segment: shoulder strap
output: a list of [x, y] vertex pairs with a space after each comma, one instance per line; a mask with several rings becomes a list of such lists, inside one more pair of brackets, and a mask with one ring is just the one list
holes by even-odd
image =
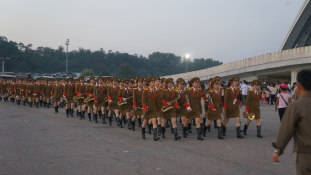
[[287, 107], [288, 104], [285, 100], [281, 93], [279, 93], [282, 98], [284, 101]]

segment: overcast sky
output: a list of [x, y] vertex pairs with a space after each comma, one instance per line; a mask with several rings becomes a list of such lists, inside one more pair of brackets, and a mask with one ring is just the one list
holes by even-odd
[[33, 49], [40, 46], [56, 48], [61, 45], [65, 46], [66, 38], [70, 39], [69, 50], [77, 50], [80, 46], [86, 49], [97, 50], [102, 47], [105, 51], [111, 50], [146, 56], [155, 51], [173, 53], [180, 56], [187, 54], [192, 58], [212, 58], [226, 63], [250, 57], [278, 51], [282, 43], [302, 5], [305, 0], [0, 0], [0, 35], [5, 36], [10, 40], [27, 44], [33, 44]]

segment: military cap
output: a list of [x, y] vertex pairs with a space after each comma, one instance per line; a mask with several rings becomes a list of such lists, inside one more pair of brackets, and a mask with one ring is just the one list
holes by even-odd
[[124, 81], [122, 80], [124, 79], [119, 78], [121, 79], [118, 79], [118, 81], [119, 83]]
[[143, 82], [143, 77], [137, 77], [136, 82]]
[[232, 77], [228, 80], [231, 82], [235, 81], [239, 81], [239, 77], [233, 76], [235, 77]]
[[155, 81], [155, 77], [153, 76], [151, 76], [147, 78], [147, 80], [148, 82]]
[[147, 81], [147, 78], [146, 77], [142, 77], [143, 81]]
[[195, 77], [190, 80], [193, 82], [200, 82], [200, 78], [199, 77]]
[[77, 79], [82, 80], [80, 79], [84, 80], [84, 78], [85, 77], [81, 76]]
[[118, 78], [116, 77], [112, 77], [110, 81], [118, 81]]
[[220, 77], [218, 76], [214, 77], [214, 79], [216, 79], [220, 81]]
[[164, 81], [167, 83], [173, 83], [174, 85], [174, 81], [173, 78], [168, 78]]
[[160, 79], [161, 83], [165, 82], [166, 79], [163, 77], [162, 79], [161, 77], [161, 81]]
[[212, 79], [211, 82], [212, 84], [216, 83], [220, 83], [220, 77], [216, 77]]
[[253, 80], [251, 83], [252, 86], [257, 85], [261, 85], [260, 81], [258, 80]]
[[209, 78], [208, 81], [210, 82], [215, 78]]
[[98, 79], [99, 81], [100, 79], [104, 81], [104, 78], [101, 76], [99, 76]]
[[73, 77], [70, 77], [66, 80], [70, 81], [74, 81]]
[[186, 84], [185, 80], [182, 78], [178, 78], [176, 81], [177, 84]]
[[128, 84], [130, 80], [126, 78], [127, 79], [123, 79], [122, 82], [126, 84]]
[[140, 77], [137, 76], [135, 76], [134, 75], [133, 80], [135, 80]]
[[159, 76], [154, 76], [155, 78], [155, 80], [161, 80]]
[[90, 80], [95, 80], [95, 78], [96, 77], [92, 76], [91, 75]]
[[106, 77], [106, 81], [111, 81], [112, 78], [110, 77]]

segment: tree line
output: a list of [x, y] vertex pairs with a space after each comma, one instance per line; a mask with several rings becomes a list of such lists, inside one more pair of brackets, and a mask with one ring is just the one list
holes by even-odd
[[[81, 72], [86, 75], [116, 76], [120, 78], [131, 78], [134, 76], [145, 76], [156, 75], [161, 76], [187, 72], [186, 71], [186, 63], [188, 62], [188, 71], [192, 71], [221, 65], [223, 63], [211, 58], [196, 58], [192, 60], [186, 60], [186, 59], [172, 53], [167, 53], [155, 52], [146, 57], [136, 54], [120, 53], [122, 52], [109, 50], [106, 52], [102, 47], [98, 50], [92, 51], [90, 49], [78, 48], [80, 49], [68, 52], [68, 66], [69, 74], [76, 72]], [[53, 49], [49, 47], [38, 47], [35, 49], [32, 48], [32, 44], [25, 44], [12, 41], [3, 36], [0, 36], [0, 57], [9, 57], [10, 59], [5, 62], [5, 68], [6, 72], [16, 72], [39, 73], [46, 73], [65, 72], [66, 54], [64, 47], [59, 45], [57, 49]]]

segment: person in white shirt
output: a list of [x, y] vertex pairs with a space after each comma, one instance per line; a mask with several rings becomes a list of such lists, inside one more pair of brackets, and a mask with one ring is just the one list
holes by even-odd
[[245, 83], [247, 83], [246, 80], [243, 80], [241, 87], [242, 101], [243, 101], [242, 104], [243, 105], [245, 106], [247, 97], [248, 89], [248, 85]]

